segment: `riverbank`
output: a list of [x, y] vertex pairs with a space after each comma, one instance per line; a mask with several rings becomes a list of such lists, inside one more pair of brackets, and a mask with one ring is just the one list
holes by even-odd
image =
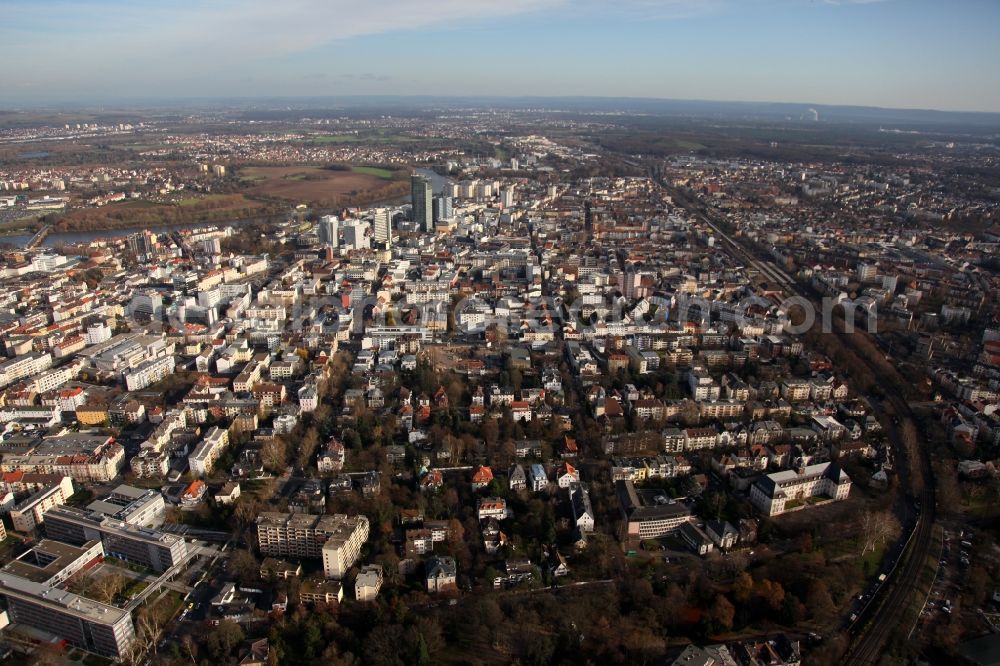
[[[286, 216], [281, 215], [268, 216], [206, 222], [169, 224], [98, 230], [51, 232], [42, 243], [42, 247], [52, 247], [62, 244], [71, 245], [91, 242], [97, 240], [121, 238], [140, 231], [147, 230], [157, 233], [168, 233], [180, 230], [211, 228], [221, 228], [229, 226], [239, 226], [255, 223], [276, 223], [284, 220]], [[34, 232], [27, 234], [0, 235], [0, 242], [19, 247], [24, 247], [33, 236]]]

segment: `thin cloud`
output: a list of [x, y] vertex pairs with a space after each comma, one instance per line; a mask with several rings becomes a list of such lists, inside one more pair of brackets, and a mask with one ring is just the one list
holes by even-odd
[[[130, 57], [180, 54], [191, 48], [205, 49], [210, 58], [231, 58], [272, 56], [298, 52], [346, 38], [515, 15], [554, 8], [564, 4], [565, 0], [506, 0], [502, 3], [489, 0], [384, 0], [362, 3], [352, 0], [215, 0], [208, 2], [181, 1], [162, 5], [148, 5], [110, 1], [48, 4], [16, 0], [5, 13], [7, 26], [0, 29], [0, 34], [22, 46], [31, 46], [28, 39], [55, 32], [81, 55], [102, 55], [120, 47], [138, 48]], [[51, 48], [54, 44], [43, 44], [38, 50]], [[8, 49], [0, 45], [0, 55]], [[107, 44], [106, 38], [119, 41]]]
[[[163, 90], [232, 89], [232, 83], [252, 72], [265, 77], [265, 70], [280, 68], [281, 60], [350, 38], [409, 30], [432, 30], [554, 9], [564, 5], [567, 0], [383, 0], [364, 2], [353, 0], [178, 0], [170, 3], [150, 4], [113, 0], [44, 3], [25, 0], [14, 0], [0, 23], [0, 57], [9, 73], [7, 85], [24, 82], [22, 88], [46, 95], [52, 92], [125, 94], [149, 88]], [[86, 63], [87, 74], [67, 72], [66, 63]], [[372, 83], [388, 79], [366, 79]]]
[[722, 14], [738, 6], [734, 0], [618, 0], [614, 2], [603, 0], [577, 0], [573, 4], [574, 11], [590, 14], [626, 16], [644, 20], [674, 20]]

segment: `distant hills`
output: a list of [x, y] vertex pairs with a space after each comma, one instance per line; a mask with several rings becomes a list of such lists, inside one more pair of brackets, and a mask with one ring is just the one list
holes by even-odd
[[[428, 112], [445, 108], [529, 109], [578, 113], [637, 114], [735, 121], [828, 123], [876, 125], [891, 129], [948, 128], [953, 130], [963, 125], [977, 131], [1000, 131], [1000, 113], [969, 112], [781, 102], [750, 102], [621, 97], [577, 96], [555, 97], [526, 96], [514, 97], [490, 96], [381, 96], [218, 98], [107, 100], [99, 106], [102, 111], [117, 109], [213, 109], [244, 110], [258, 113], [318, 110], [348, 110], [402, 112]], [[46, 104], [44, 109], [94, 110], [94, 101], [83, 104]]]

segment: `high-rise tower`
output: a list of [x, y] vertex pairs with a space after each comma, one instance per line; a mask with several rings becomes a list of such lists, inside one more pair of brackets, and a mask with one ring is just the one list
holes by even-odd
[[339, 243], [339, 220], [337, 216], [333, 215], [325, 215], [321, 217], [318, 226], [318, 235], [320, 243], [332, 246], [337, 247]]
[[431, 181], [427, 178], [416, 174], [411, 177], [411, 190], [412, 218], [416, 226], [424, 232], [433, 231], [433, 195]]

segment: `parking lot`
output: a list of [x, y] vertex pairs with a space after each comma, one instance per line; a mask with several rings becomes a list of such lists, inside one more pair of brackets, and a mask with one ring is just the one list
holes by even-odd
[[944, 623], [948, 622], [955, 611], [955, 603], [961, 596], [967, 574], [975, 549], [975, 535], [973, 531], [952, 521], [943, 523], [944, 529], [943, 542], [934, 581], [920, 614], [917, 626], [923, 631], [928, 631]]

